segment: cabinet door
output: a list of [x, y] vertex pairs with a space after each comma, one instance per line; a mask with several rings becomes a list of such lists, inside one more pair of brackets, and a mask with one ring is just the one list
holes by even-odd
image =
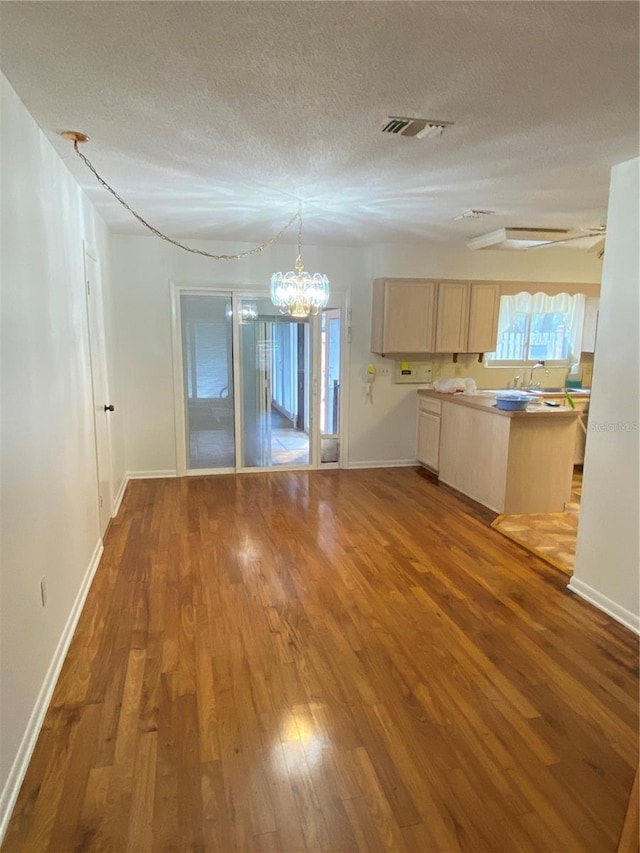
[[443, 282], [438, 285], [438, 296], [436, 329], [435, 352], [455, 353], [467, 351], [467, 339], [469, 312], [469, 284], [464, 282]]
[[441, 420], [439, 416], [419, 410], [418, 420], [417, 460], [437, 473], [439, 465], [440, 424]]
[[431, 281], [415, 280], [384, 280], [383, 353], [433, 353], [436, 283]]
[[494, 352], [497, 346], [499, 308], [500, 304], [500, 286], [496, 284], [476, 284], [472, 283], [470, 289], [469, 325], [467, 346], [466, 351], [476, 353]]

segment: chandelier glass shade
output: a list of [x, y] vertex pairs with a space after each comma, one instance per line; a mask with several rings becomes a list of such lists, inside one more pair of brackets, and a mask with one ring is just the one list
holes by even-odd
[[271, 278], [271, 302], [280, 309], [281, 313], [287, 313], [293, 316], [305, 316], [318, 314], [320, 310], [328, 305], [329, 295], [329, 282], [327, 276], [319, 273], [311, 274], [304, 270], [299, 256], [294, 270], [286, 273], [278, 272], [273, 274]]
[[304, 270], [301, 254], [302, 218], [300, 210], [298, 216], [299, 223], [298, 240], [298, 254], [295, 264], [295, 271], [290, 271], [286, 273], [278, 272], [274, 273], [271, 278], [271, 302], [278, 307], [281, 313], [297, 317], [304, 317], [318, 314], [329, 302], [329, 280], [325, 274], [317, 273], [312, 274]]

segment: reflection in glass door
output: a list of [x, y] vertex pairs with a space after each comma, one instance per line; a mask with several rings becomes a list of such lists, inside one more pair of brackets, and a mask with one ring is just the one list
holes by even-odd
[[282, 466], [300, 467], [310, 465], [312, 336], [310, 318], [298, 318], [280, 314], [277, 308], [266, 298], [247, 299], [243, 297], [238, 300], [239, 335], [242, 419], [242, 461], [241, 468]]
[[188, 469], [234, 469], [236, 464], [234, 410], [233, 359], [231, 302], [228, 296], [204, 294], [195, 295], [181, 294], [180, 299], [187, 455]]

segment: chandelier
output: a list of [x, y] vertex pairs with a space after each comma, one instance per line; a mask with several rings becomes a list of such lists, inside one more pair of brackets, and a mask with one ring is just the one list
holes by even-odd
[[305, 317], [309, 315], [316, 315], [328, 304], [329, 296], [329, 280], [325, 274], [317, 273], [312, 274], [304, 270], [301, 255], [302, 229], [303, 225], [300, 207], [297, 214], [298, 222], [298, 252], [294, 267], [296, 271], [290, 271], [286, 273], [278, 272], [274, 273], [271, 278], [271, 302], [280, 309], [280, 313], [290, 315], [294, 317]]

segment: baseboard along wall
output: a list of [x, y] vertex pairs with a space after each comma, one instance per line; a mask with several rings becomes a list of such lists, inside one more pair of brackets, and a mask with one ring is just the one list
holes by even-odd
[[72, 639], [89, 590], [103, 552], [103, 543], [101, 538], [96, 546], [59, 640], [28, 721], [22, 740], [3, 789], [0, 795], [0, 845], [4, 836], [33, 752], [60, 673]]
[[635, 633], [640, 635], [640, 617], [607, 597], [602, 593], [580, 580], [572, 576], [567, 588], [600, 610], [606, 613], [614, 619]]

